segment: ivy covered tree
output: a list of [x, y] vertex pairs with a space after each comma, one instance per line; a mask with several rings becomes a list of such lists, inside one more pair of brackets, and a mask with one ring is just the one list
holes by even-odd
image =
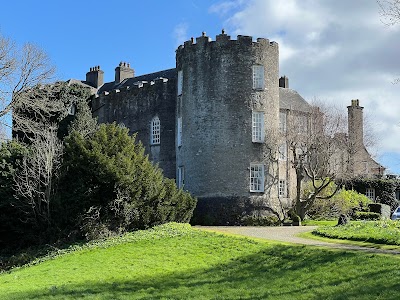
[[188, 193], [177, 189], [174, 182], [164, 177], [161, 170], [150, 162], [144, 152], [143, 146], [135, 141], [135, 136], [128, 135], [128, 129], [119, 127], [115, 124], [101, 124], [96, 132], [85, 137], [79, 131], [74, 131], [65, 139], [64, 174], [61, 180], [62, 185], [58, 205], [60, 226], [72, 228], [86, 235], [87, 239], [151, 226], [170, 221], [185, 222], [189, 221], [196, 202]]

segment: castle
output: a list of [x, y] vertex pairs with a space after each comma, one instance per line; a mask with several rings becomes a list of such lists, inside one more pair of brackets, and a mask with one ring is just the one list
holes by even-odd
[[[254, 42], [252, 37], [239, 35], [235, 41], [223, 31], [212, 41], [204, 32], [200, 37], [187, 41], [176, 50], [176, 68], [136, 77], [129, 63], [120, 63], [115, 70], [115, 78], [113, 82], [104, 83], [104, 72], [97, 66], [90, 69], [84, 82], [96, 90], [92, 102], [92, 112], [100, 123], [116, 122], [122, 126], [126, 126], [143, 144], [150, 159], [162, 169], [167, 177], [176, 179], [177, 185], [192, 193], [199, 201], [195, 216], [198, 223], [228, 224], [237, 223], [242, 216], [258, 213], [280, 213], [291, 206], [295, 191], [295, 176], [285, 144], [284, 134], [278, 135], [271, 133], [276, 131], [285, 132], [288, 121], [295, 115], [301, 119], [305, 128], [309, 126], [307, 117], [311, 111], [311, 106], [295, 91], [289, 88], [288, 77], [279, 78], [279, 48], [277, 43], [260, 37]], [[349, 138], [357, 141], [357, 146], [365, 150], [357, 152], [357, 157], [352, 157], [354, 164], [354, 174], [372, 175], [381, 173], [384, 169], [370, 157], [363, 144], [362, 137], [362, 108], [356, 100], [348, 107], [349, 121]]]

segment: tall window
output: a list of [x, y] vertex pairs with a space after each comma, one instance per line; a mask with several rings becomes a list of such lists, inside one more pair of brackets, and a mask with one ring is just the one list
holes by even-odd
[[157, 115], [152, 119], [151, 124], [151, 137], [150, 139], [151, 145], [155, 145], [160, 144], [160, 121]]
[[284, 180], [279, 180], [279, 196], [282, 197], [286, 197], [286, 181]]
[[264, 112], [253, 112], [252, 115], [252, 142], [255, 142], [260, 143], [264, 142]]
[[284, 143], [280, 144], [278, 151], [279, 151], [279, 160], [284, 161], [287, 159], [287, 146], [286, 142], [282, 142]]
[[286, 113], [284, 112], [280, 112], [279, 117], [279, 124], [280, 132], [282, 133], [286, 133], [286, 124], [287, 126], [286, 117]]
[[177, 121], [178, 121], [177, 124], [177, 145], [180, 146], [182, 145], [182, 117], [179, 117]]
[[253, 89], [264, 89], [264, 66], [260, 65], [253, 65], [252, 69], [253, 73]]
[[366, 191], [365, 195], [370, 199], [373, 201], [375, 201], [375, 189], [373, 188], [367, 188]]
[[178, 167], [178, 169], [177, 184], [178, 188], [183, 188], [184, 186], [184, 168], [185, 167], [182, 166]]
[[179, 72], [178, 70], [178, 75], [177, 90], [177, 94], [180, 95], [182, 94], [183, 80], [183, 73], [181, 69]]
[[250, 167], [250, 192], [264, 192], [264, 165], [262, 164], [251, 164]]

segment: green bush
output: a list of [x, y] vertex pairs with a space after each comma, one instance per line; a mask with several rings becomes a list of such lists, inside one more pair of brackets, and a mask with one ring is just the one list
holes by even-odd
[[101, 124], [96, 132], [85, 137], [77, 131], [73, 131], [65, 140], [65, 148], [63, 174], [61, 181], [59, 199], [57, 206], [58, 224], [60, 228], [66, 228], [70, 231], [79, 230], [87, 239], [91, 239], [137, 229], [145, 228], [168, 222], [189, 222], [196, 202], [188, 193], [178, 189], [173, 181], [164, 177], [161, 170], [150, 162], [144, 152], [144, 147], [139, 143], [135, 143], [135, 136], [129, 136], [128, 129], [119, 127], [115, 124]]
[[371, 212], [356, 211], [353, 216], [353, 220], [380, 220], [381, 216], [379, 213]]
[[309, 218], [317, 220], [323, 220], [336, 219], [342, 214], [347, 215], [351, 217], [357, 211], [368, 211], [368, 204], [372, 203], [372, 201], [364, 195], [360, 194], [353, 190], [349, 190], [341, 189], [338, 193], [331, 198], [327, 199], [316, 199], [312, 206], [309, 210], [307, 214]]

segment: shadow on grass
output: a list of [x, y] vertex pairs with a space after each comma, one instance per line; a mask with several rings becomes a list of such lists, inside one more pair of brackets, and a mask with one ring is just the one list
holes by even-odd
[[209, 268], [199, 269], [194, 265], [192, 271], [171, 273], [167, 276], [152, 276], [135, 281], [130, 280], [103, 282], [89, 282], [79, 285], [67, 284], [42, 290], [32, 293], [23, 293], [11, 295], [13, 299], [75, 299], [79, 298], [94, 299], [248, 299], [400, 299], [397, 293], [400, 289], [399, 274], [397, 265], [384, 256], [370, 254], [318, 249], [304, 246], [293, 246], [275, 245], [266, 247], [257, 253], [233, 259], [226, 263], [215, 265]]

